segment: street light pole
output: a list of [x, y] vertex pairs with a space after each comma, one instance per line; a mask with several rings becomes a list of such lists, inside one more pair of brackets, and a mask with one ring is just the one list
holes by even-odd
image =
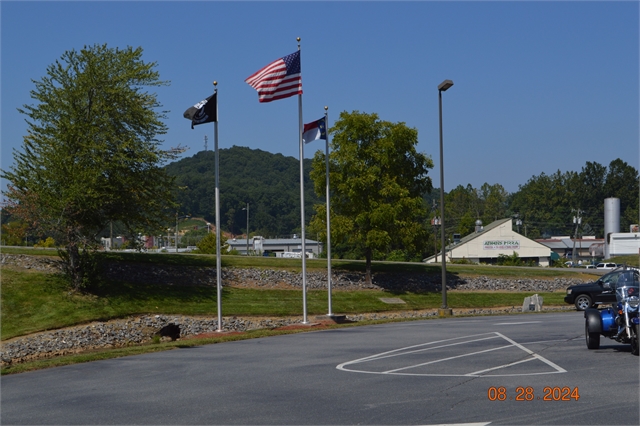
[[437, 241], [438, 229], [440, 225], [440, 218], [436, 217], [434, 217], [431, 221], [434, 231], [434, 248], [435, 256], [434, 263], [437, 263], [438, 261]]
[[249, 203], [246, 203], [246, 208], [244, 208], [242, 209], [247, 211], [247, 220], [246, 231], [247, 235], [246, 244], [246, 255], [249, 256]]
[[443, 149], [443, 137], [442, 114], [442, 92], [447, 90], [454, 85], [452, 80], [445, 80], [438, 86], [439, 102], [439, 134], [440, 138], [439, 142], [440, 154], [440, 215], [442, 258], [441, 276], [442, 294], [442, 306], [439, 312], [439, 316], [448, 316], [452, 314], [452, 310], [448, 308], [447, 303], [446, 277], [445, 234], [445, 217], [444, 212], [445, 208], [444, 199], [444, 172]]
[[178, 212], [176, 212], [176, 216], [175, 243], [175, 252], [178, 253], [178, 231], [179, 233], [178, 227], [179, 219], [182, 218], [189, 218], [190, 216], [191, 215], [187, 215], [180, 217], [178, 216]]

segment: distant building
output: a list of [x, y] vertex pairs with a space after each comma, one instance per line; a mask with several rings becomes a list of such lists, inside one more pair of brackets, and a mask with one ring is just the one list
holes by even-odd
[[[302, 238], [286, 238], [266, 239], [260, 236], [249, 237], [248, 246], [249, 254], [254, 255], [263, 255], [265, 252], [272, 253], [276, 256], [283, 257], [294, 257], [294, 255], [284, 256], [285, 253], [302, 253]], [[323, 245], [317, 241], [305, 239], [305, 248], [308, 257], [317, 257], [323, 251]], [[241, 254], [247, 254], [247, 239], [232, 238], [227, 240], [229, 247], [229, 251], [235, 250]]]
[[640, 254], [640, 232], [621, 233], [613, 233], [609, 234], [609, 256], [612, 257], [626, 255], [636, 255]]
[[111, 245], [111, 239], [109, 238], [101, 238], [101, 242], [105, 250], [120, 249], [124, 243], [125, 242], [125, 238], [121, 236], [118, 236], [113, 238], [113, 248]]
[[[511, 217], [492, 222], [486, 226], [476, 226], [476, 232], [460, 238], [458, 243], [447, 245], [445, 252], [447, 262], [465, 259], [477, 263], [496, 264], [500, 255], [512, 256], [514, 252], [518, 254], [519, 258], [525, 262], [532, 261], [541, 266], [549, 266], [551, 254], [551, 249], [514, 231]], [[427, 263], [441, 263], [441, 252], [436, 256], [432, 256], [422, 260]]]
[[555, 255], [554, 258], [559, 259], [573, 260], [573, 251], [575, 245], [576, 257], [576, 262], [589, 263], [603, 257], [604, 253], [604, 238], [586, 237], [578, 239], [574, 239], [568, 236], [554, 236], [547, 239], [536, 239], [536, 241], [550, 248]]

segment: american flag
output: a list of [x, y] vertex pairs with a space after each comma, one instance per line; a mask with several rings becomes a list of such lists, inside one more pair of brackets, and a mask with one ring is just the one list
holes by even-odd
[[296, 51], [295, 53], [288, 55], [273, 62], [258, 71], [246, 79], [245, 82], [258, 91], [259, 98], [259, 102], [268, 102], [293, 96], [297, 94], [302, 94], [300, 51]]

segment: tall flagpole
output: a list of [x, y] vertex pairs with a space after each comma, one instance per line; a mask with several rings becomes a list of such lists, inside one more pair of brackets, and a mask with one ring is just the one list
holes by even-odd
[[[302, 278], [303, 300], [303, 324], [308, 324], [307, 315], [306, 275], [306, 246], [305, 242], [306, 238], [305, 233], [305, 221], [304, 198], [304, 147], [302, 135], [303, 131], [302, 102], [302, 94], [298, 94], [299, 124], [299, 136], [300, 158], [300, 177], [301, 211], [301, 237], [302, 241], [301, 245], [302, 253]], [[297, 37], [298, 47], [298, 51], [300, 51], [300, 37]]]
[[215, 215], [216, 225], [216, 266], [217, 274], [216, 278], [217, 288], [217, 296], [218, 332], [223, 331], [222, 324], [222, 320], [221, 291], [222, 287], [221, 276], [221, 251], [220, 236], [221, 232], [220, 223], [219, 181], [219, 160], [218, 137], [218, 118], [217, 85], [217, 81], [214, 81], [213, 84], [215, 88], [216, 100], [216, 119], [214, 123], [214, 138], [215, 160]]
[[328, 115], [328, 106], [325, 106], [325, 120], [326, 150], [325, 154], [326, 164], [326, 211], [327, 233], [327, 267], [328, 275], [327, 273], [328, 291], [328, 316], [333, 316], [332, 305], [332, 294], [331, 261], [331, 248], [330, 225], [330, 192], [329, 169], [329, 148]]

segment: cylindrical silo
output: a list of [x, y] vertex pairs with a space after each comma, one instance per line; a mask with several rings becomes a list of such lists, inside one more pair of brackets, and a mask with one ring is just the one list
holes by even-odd
[[605, 243], [604, 258], [609, 260], [610, 256], [609, 243], [610, 245], [610, 233], [620, 233], [620, 198], [607, 198], [604, 202], [604, 233]]

